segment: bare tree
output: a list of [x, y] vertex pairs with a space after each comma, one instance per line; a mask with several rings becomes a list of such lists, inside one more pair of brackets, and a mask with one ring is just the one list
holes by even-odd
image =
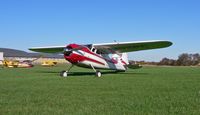
[[165, 58], [164, 58], [157, 64], [160, 65], [166, 65], [175, 66], [176, 64], [176, 60]]
[[200, 54], [196, 53], [197, 54], [192, 54], [184, 53], [180, 55], [179, 56], [177, 60], [176, 60], [165, 58], [164, 58], [157, 64], [160, 65], [164, 65], [179, 66], [194, 66], [199, 64], [200, 62]]

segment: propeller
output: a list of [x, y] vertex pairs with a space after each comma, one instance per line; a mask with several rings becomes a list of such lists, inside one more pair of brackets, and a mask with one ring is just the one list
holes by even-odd
[[67, 47], [65, 48], [63, 52], [63, 53], [65, 56], [69, 56], [73, 51], [77, 51], [83, 49], [81, 48], [85, 48], [82, 46], [80, 46], [75, 48]]

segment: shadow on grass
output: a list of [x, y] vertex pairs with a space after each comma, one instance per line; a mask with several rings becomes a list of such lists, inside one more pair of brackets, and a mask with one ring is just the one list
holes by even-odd
[[[110, 71], [102, 71], [102, 73], [101, 71], [102, 75], [111, 74], [115, 74], [118, 75], [116, 74], [125, 75], [148, 75], [148, 73], [140, 73], [128, 72], [124, 72]], [[68, 75], [71, 76], [84, 76], [91, 75], [95, 75], [95, 72], [69, 72]], [[55, 74], [59, 75], [61, 73], [57, 71], [45, 71], [39, 70], [41, 71], [37, 71], [35, 72], [42, 73]]]

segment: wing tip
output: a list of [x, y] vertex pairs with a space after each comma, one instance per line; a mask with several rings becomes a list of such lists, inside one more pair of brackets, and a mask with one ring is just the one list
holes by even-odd
[[37, 51], [37, 48], [31, 47], [33, 48], [28, 48], [28, 50], [33, 51]]
[[169, 41], [163, 41], [166, 43], [166, 47], [169, 47], [173, 45], [173, 42]]
[[34, 51], [34, 48], [28, 48], [28, 50], [33, 51]]

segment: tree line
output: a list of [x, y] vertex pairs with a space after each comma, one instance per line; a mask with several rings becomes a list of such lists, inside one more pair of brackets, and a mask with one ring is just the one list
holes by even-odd
[[164, 58], [159, 62], [158, 61], [157, 65], [163, 65], [178, 66], [195, 66], [200, 64], [200, 54], [197, 53], [193, 54], [184, 53], [180, 55], [179, 56], [177, 60], [174, 59]]
[[140, 61], [136, 61], [130, 60], [129, 63], [133, 65], [137, 64], [142, 65], [161, 65], [176, 66], [195, 66], [199, 65], [200, 67], [200, 54], [196, 53], [194, 54], [184, 53], [180, 55], [179, 54], [178, 59], [172, 59], [166, 58], [166, 57], [161, 60], [160, 62], [154, 62]]

